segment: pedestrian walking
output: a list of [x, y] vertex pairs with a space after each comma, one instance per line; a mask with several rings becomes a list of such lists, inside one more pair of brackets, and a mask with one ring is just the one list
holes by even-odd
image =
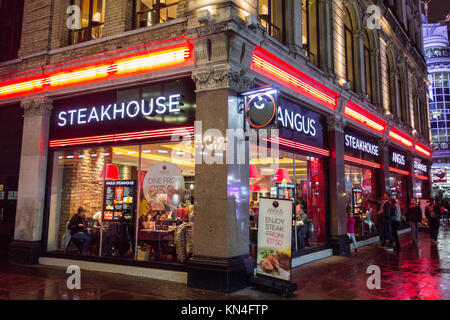
[[379, 201], [368, 200], [369, 203], [376, 205], [376, 211], [375, 211], [377, 219], [376, 225], [378, 233], [379, 233], [380, 244], [382, 244], [384, 240], [384, 229], [382, 221], [382, 203], [384, 203], [384, 199], [382, 198], [381, 197]]
[[408, 223], [409, 223], [411, 230], [411, 234], [413, 239], [413, 243], [417, 246], [418, 240], [418, 224], [422, 219], [422, 213], [419, 206], [418, 207], [417, 202], [413, 197], [410, 201], [410, 204], [407, 209], [406, 218]]
[[[382, 212], [383, 229], [384, 237], [381, 246], [389, 250], [393, 250], [393, 245], [392, 224], [392, 219], [395, 213], [394, 207], [392, 205], [390, 201], [390, 197], [389, 193], [385, 193], [382, 205], [381, 204]], [[389, 244], [386, 248], [386, 243], [389, 239]]]
[[430, 237], [433, 245], [438, 243], [437, 239], [439, 231], [440, 223], [440, 219], [441, 211], [439, 205], [435, 204], [435, 203], [434, 199], [430, 198], [427, 203], [427, 208], [426, 206], [425, 214], [428, 220], [430, 233]]
[[353, 243], [354, 247], [354, 251], [357, 252], [357, 246], [356, 241], [354, 228], [355, 226], [356, 220], [353, 214], [353, 212], [349, 212], [347, 218], [346, 217], [347, 229], [347, 234], [349, 238]]
[[395, 243], [395, 249], [399, 249], [401, 248], [399, 239], [398, 234], [398, 230], [400, 226], [402, 214], [401, 209], [396, 199], [391, 199], [391, 203], [393, 207], [394, 211], [394, 215], [392, 219], [392, 236]]

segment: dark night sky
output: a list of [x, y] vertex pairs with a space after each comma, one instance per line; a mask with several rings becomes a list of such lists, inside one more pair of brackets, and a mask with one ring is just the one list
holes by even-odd
[[450, 13], [450, 0], [432, 0], [429, 6], [430, 7], [429, 11], [429, 20], [430, 22], [434, 22], [442, 20], [445, 18], [446, 14]]

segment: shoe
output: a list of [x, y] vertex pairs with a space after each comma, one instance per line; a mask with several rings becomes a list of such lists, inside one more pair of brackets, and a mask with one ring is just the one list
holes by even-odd
[[393, 247], [386, 247], [386, 250], [391, 251], [395, 250], [394, 249]]

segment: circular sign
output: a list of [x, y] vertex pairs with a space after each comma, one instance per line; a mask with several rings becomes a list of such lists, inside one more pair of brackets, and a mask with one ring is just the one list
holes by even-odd
[[175, 164], [168, 162], [159, 162], [150, 168], [145, 176], [142, 187], [144, 195], [148, 203], [157, 210], [163, 210], [167, 207], [172, 210], [177, 208], [183, 197], [185, 189], [185, 185], [184, 178], [180, 169]]
[[252, 97], [247, 103], [245, 112], [247, 121], [251, 126], [257, 128], [261, 128], [266, 126], [271, 123], [275, 115], [276, 111], [276, 104], [274, 98], [269, 94], [265, 93], [261, 93]]

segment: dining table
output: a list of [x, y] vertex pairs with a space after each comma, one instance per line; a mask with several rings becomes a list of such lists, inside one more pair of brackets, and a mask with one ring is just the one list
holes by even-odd
[[166, 230], [144, 229], [140, 229], [138, 235], [138, 241], [146, 243], [150, 245], [151, 249], [153, 249], [155, 253], [155, 260], [161, 260], [161, 248], [165, 248], [168, 247], [169, 243], [174, 240], [175, 232], [176, 228], [170, 228]]

